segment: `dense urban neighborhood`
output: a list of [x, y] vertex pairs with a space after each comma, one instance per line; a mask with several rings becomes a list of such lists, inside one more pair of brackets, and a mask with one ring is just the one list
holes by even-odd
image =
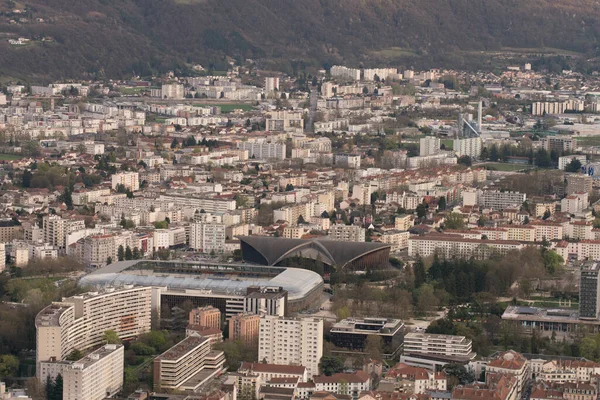
[[[277, 72], [250, 60], [228, 62], [226, 71], [195, 64], [189, 75], [166, 74], [119, 80], [64, 80], [47, 85], [0, 79], [0, 399], [132, 400], [333, 400], [534, 399], [597, 400], [600, 385], [600, 75], [533, 62], [495, 68], [494, 72], [331, 65], [326, 68]], [[28, 38], [10, 39], [10, 46], [28, 46]]]

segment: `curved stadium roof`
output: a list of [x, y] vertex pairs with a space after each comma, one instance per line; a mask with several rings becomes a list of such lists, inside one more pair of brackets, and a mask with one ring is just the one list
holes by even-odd
[[[79, 282], [80, 286], [90, 285], [99, 287], [106, 286], [120, 286], [125, 285], [166, 287], [176, 289], [211, 290], [216, 293], [225, 294], [245, 294], [248, 286], [276, 286], [288, 291], [288, 300], [303, 299], [309, 292], [323, 283], [322, 277], [315, 272], [303, 269], [270, 267], [276, 273], [266, 277], [248, 277], [229, 279], [225, 276], [218, 276], [206, 270], [195, 270], [193, 266], [206, 265], [206, 263], [196, 262], [184, 262], [178, 261], [177, 264], [186, 266], [190, 269], [188, 274], [174, 273], [153, 270], [148, 268], [136, 268], [136, 264], [154, 265], [158, 268], [175, 263], [156, 261], [137, 260], [117, 262], [99, 269], [81, 278]], [[253, 268], [260, 269], [260, 265], [253, 267], [247, 264], [222, 264], [229, 269], [243, 268], [247, 272]]]
[[238, 237], [241, 241], [243, 246], [245, 244], [253, 249], [264, 259], [264, 264], [272, 266], [287, 258], [295, 256], [303, 256], [318, 254], [322, 262], [342, 268], [347, 264], [359, 258], [375, 252], [389, 249], [391, 246], [383, 243], [361, 242], [347, 242], [324, 239], [295, 239], [279, 238], [264, 236], [246, 236], [244, 237]]

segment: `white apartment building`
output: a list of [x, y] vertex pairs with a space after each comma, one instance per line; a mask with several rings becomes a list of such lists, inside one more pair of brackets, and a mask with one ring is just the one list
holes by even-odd
[[306, 222], [312, 216], [313, 212], [313, 203], [301, 203], [299, 204], [289, 205], [273, 211], [274, 221], [286, 221], [292, 225], [296, 225], [301, 215]]
[[12, 261], [17, 267], [21, 267], [27, 264], [29, 260], [29, 245], [25, 242], [12, 242], [10, 249], [10, 257]]
[[122, 184], [125, 188], [130, 190], [135, 191], [139, 190], [139, 172], [120, 172], [122, 173], [113, 174], [111, 178], [112, 178], [112, 189], [116, 191], [117, 185]]
[[360, 155], [350, 154], [335, 154], [334, 159], [335, 157], [335, 165], [338, 166], [350, 168], [355, 169], [360, 168], [361, 164], [361, 160]]
[[272, 364], [299, 365], [306, 367], [309, 377], [319, 374], [319, 363], [323, 353], [323, 320], [309, 317], [299, 318], [291, 318], [272, 316], [263, 316], [260, 321], [259, 342], [259, 352], [258, 359]]
[[340, 241], [357, 242], [365, 242], [366, 230], [360, 226], [352, 225], [335, 224], [335, 225], [330, 226], [328, 237], [332, 240]]
[[330, 68], [330, 73], [331, 77], [344, 80], [351, 80], [360, 81], [361, 73], [360, 69], [355, 69], [342, 66], [335, 65]]
[[589, 202], [588, 197], [588, 193], [575, 193], [566, 197], [561, 200], [561, 211], [565, 213], [573, 214], [578, 213], [582, 211], [589, 206]]
[[459, 235], [449, 235], [430, 234], [428, 235], [409, 238], [408, 252], [409, 256], [414, 257], [416, 256], [427, 257], [436, 253], [444, 257], [460, 257], [467, 258], [474, 257], [480, 259], [489, 257], [490, 251], [494, 251], [503, 254], [511, 250], [519, 250], [524, 246], [521, 242], [506, 240], [486, 240], [470, 239], [464, 238]]
[[41, 361], [47, 361], [52, 358], [57, 361], [64, 360], [74, 348], [83, 351], [103, 343], [103, 334], [108, 330], [114, 330], [121, 339], [129, 339], [149, 331], [151, 327], [151, 310], [152, 288], [126, 286], [121, 289], [108, 288], [103, 292], [90, 292], [64, 299], [60, 302], [55, 302], [41, 310], [35, 319], [36, 331], [36, 360], [38, 364], [38, 372]]
[[237, 148], [243, 150], [247, 150], [249, 157], [259, 159], [279, 159], [281, 160], [286, 158], [286, 144], [282, 143], [271, 142], [263, 141], [243, 141], [237, 143]]
[[585, 101], [577, 99], [568, 99], [570, 100], [555, 102], [534, 102], [532, 105], [532, 115], [537, 116], [542, 116], [548, 114], [562, 114], [566, 111], [577, 111], [579, 112], [584, 111], [585, 105]]
[[391, 245], [391, 251], [394, 252], [403, 250], [408, 248], [408, 240], [411, 234], [407, 231], [392, 230], [384, 232], [379, 238], [379, 242]]
[[184, 99], [184, 87], [180, 84], [174, 83], [172, 84], [163, 84], [161, 88], [161, 99]]
[[63, 400], [100, 400], [113, 396], [119, 392], [123, 385], [124, 355], [124, 345], [106, 344], [83, 358], [71, 364], [64, 369], [63, 380]]
[[500, 210], [511, 207], [520, 207], [526, 199], [526, 194], [518, 192], [489, 190], [477, 191], [477, 204], [484, 208], [491, 208], [496, 210]]
[[558, 158], [558, 169], [561, 170], [565, 170], [566, 166], [572, 162], [573, 160], [577, 160], [581, 162], [582, 165], [586, 165], [587, 159], [585, 155], [570, 155], [568, 156], [562, 156]]
[[441, 145], [440, 139], [434, 136], [429, 136], [420, 139], [419, 146], [419, 156], [426, 156], [433, 155], [439, 153]]
[[190, 248], [207, 253], [213, 251], [216, 253], [223, 253], [225, 250], [226, 228], [224, 224], [220, 223], [194, 223], [190, 225], [189, 244]]
[[266, 130], [269, 131], [281, 132], [302, 133], [304, 129], [304, 116], [302, 111], [289, 111], [286, 110], [282, 111], [273, 111], [269, 112], [266, 121]]
[[401, 358], [401, 362], [418, 367], [422, 367], [431, 370], [436, 370], [451, 362], [458, 362], [464, 364], [474, 359], [477, 355], [472, 350], [472, 341], [462, 336], [433, 334], [410, 332], [405, 335], [404, 340], [404, 351]]
[[48, 243], [28, 243], [28, 259], [32, 260], [33, 259], [40, 259], [57, 258], [59, 252], [58, 248]]
[[455, 139], [453, 142], [453, 150], [457, 155], [459, 157], [464, 156], [468, 156], [474, 159], [478, 159], [480, 157], [482, 149], [482, 142], [481, 138], [477, 137], [475, 138], [471, 138]]
[[91, 203], [100, 202], [104, 196], [110, 196], [110, 189], [106, 188], [102, 188], [100, 189], [95, 189], [83, 191], [73, 191], [72, 196], [73, 204], [79, 206], [85, 205]]
[[278, 77], [266, 77], [265, 80], [265, 92], [267, 93], [271, 93], [279, 90], [279, 87], [280, 81]]
[[66, 228], [68, 221], [64, 219], [57, 215], [52, 215], [48, 214], [50, 215], [45, 215], [42, 221], [42, 225], [43, 241], [59, 248], [64, 249], [65, 245], [65, 240]]

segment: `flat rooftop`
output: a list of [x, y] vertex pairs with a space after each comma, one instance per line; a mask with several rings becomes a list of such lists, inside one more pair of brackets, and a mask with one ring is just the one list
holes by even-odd
[[203, 343], [208, 341], [209, 339], [205, 337], [193, 336], [189, 336], [184, 339], [156, 358], [162, 360], [174, 361], [178, 360], [186, 354]]
[[557, 323], [583, 324], [588, 325], [600, 325], [600, 320], [585, 320], [579, 318], [579, 313], [577, 310], [569, 309], [550, 309], [534, 307], [514, 306], [508, 306], [502, 316], [502, 320], [531, 321]]
[[104, 358], [113, 353], [122, 349], [124, 345], [118, 344], [107, 344], [100, 348], [87, 355], [81, 359], [71, 364], [70, 368], [75, 369], [85, 369]]
[[381, 335], [393, 335], [404, 326], [403, 321], [398, 319], [374, 318], [368, 318], [360, 319], [348, 318], [334, 324], [331, 331], [334, 332], [360, 333], [369, 334], [377, 333]]
[[443, 341], [447, 343], [458, 344], [465, 342], [467, 343], [472, 341], [466, 339], [464, 336], [449, 335], [439, 334], [434, 334], [415, 332], [409, 332], [404, 337], [405, 343], [407, 340], [430, 341], [428, 340], [439, 342]]

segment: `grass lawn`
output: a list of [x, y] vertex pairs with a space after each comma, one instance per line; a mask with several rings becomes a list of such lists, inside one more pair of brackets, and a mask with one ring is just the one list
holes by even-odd
[[594, 136], [576, 137], [577, 143], [578, 145], [585, 146], [600, 146], [600, 135], [596, 136]]
[[145, 90], [146, 89], [148, 89], [148, 87], [120, 87], [119, 89], [122, 94], [126, 95], [139, 94]]
[[23, 157], [19, 155], [7, 154], [0, 154], [0, 161], [9, 161], [18, 160], [22, 158], [24, 158]]
[[444, 145], [446, 150], [453, 150], [453, 140], [451, 139], [441, 139], [440, 141], [442, 145]]
[[524, 170], [530, 169], [533, 167], [529, 165], [514, 164], [502, 163], [486, 163], [482, 165], [486, 168], [486, 169], [491, 170], [503, 171], [508, 172]]

